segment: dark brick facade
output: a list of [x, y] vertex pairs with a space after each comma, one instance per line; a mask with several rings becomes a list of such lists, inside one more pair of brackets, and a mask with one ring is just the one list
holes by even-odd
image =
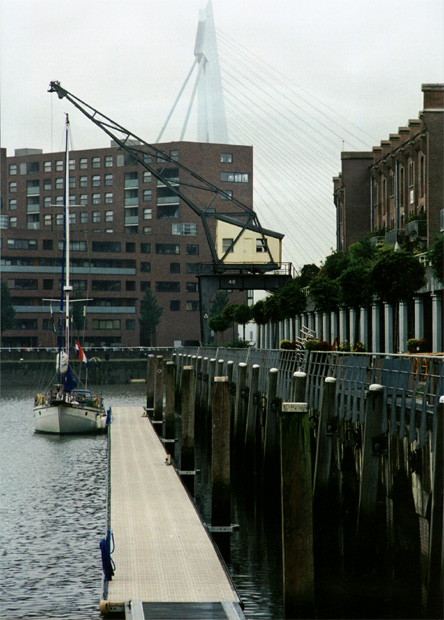
[[[211, 256], [201, 219], [184, 201], [173, 196], [169, 189], [117, 147], [74, 151], [70, 155], [71, 241], [71, 281], [77, 296], [94, 298], [88, 305], [85, 344], [101, 346], [117, 343], [133, 346], [140, 345], [139, 323], [140, 303], [148, 286], [164, 311], [157, 331], [157, 346], [172, 346], [175, 341], [196, 341], [200, 339], [199, 298], [196, 273], [197, 263], [211, 263]], [[1, 185], [4, 195], [2, 202], [2, 279], [7, 279], [17, 314], [17, 329], [3, 333], [3, 344], [11, 346], [49, 346], [48, 298], [57, 298], [59, 292], [64, 182], [64, 153], [45, 154], [40, 151], [23, 149], [8, 158], [2, 150]], [[253, 186], [252, 147], [188, 142], [172, 142], [155, 145], [163, 152], [177, 158], [180, 163], [221, 189], [233, 192], [235, 198], [252, 209]], [[197, 188], [198, 183], [183, 170], [152, 155], [151, 164], [156, 170], [165, 168], [173, 183], [201, 210], [230, 211], [231, 202], [213, 193]], [[224, 172], [243, 173], [242, 181], [223, 180]], [[238, 293], [232, 300], [245, 301], [245, 293]], [[214, 231], [214, 220], [209, 220], [209, 228]]]

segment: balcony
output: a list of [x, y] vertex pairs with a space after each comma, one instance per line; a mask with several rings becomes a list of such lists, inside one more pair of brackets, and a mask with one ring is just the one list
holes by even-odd
[[389, 245], [393, 246], [397, 243], [401, 243], [404, 239], [404, 230], [394, 229], [393, 230], [387, 231], [385, 234], [385, 242]]
[[410, 238], [411, 242], [412, 241], [419, 238], [427, 238], [427, 220], [415, 220], [406, 224], [405, 231], [405, 236]]

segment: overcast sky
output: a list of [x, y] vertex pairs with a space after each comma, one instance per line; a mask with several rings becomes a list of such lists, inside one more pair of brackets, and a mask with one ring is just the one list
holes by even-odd
[[[11, 155], [16, 148], [31, 147], [51, 151], [62, 150], [63, 112], [70, 112], [74, 149], [108, 146], [110, 140], [66, 102], [46, 92], [51, 80], [60, 80], [65, 88], [148, 141], [154, 141], [194, 60], [193, 49], [200, 8], [205, 8], [206, 0], [0, 0], [0, 50], [1, 144]], [[213, 7], [216, 28], [241, 43], [244, 48], [278, 70], [296, 85], [372, 136], [364, 148], [370, 149], [417, 115], [422, 107], [421, 83], [444, 82], [443, 0], [214, 0]], [[178, 119], [164, 139], [177, 138], [183, 121]], [[343, 144], [338, 138], [338, 162]], [[331, 181], [326, 191], [331, 195]]]

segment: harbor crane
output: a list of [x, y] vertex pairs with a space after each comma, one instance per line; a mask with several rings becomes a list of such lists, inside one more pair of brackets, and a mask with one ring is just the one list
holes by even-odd
[[[202, 341], [207, 344], [209, 335], [208, 320], [211, 297], [219, 289], [246, 289], [277, 290], [290, 279], [291, 266], [286, 273], [282, 273], [280, 260], [275, 260], [271, 252], [269, 241], [271, 237], [282, 239], [284, 235], [263, 229], [254, 210], [184, 165], [175, 158], [144, 140], [65, 89], [59, 81], [50, 81], [48, 92], [57, 94], [60, 99], [66, 99], [113, 140], [115, 144], [130, 155], [132, 165], [138, 163], [174, 195], [183, 201], [200, 219], [211, 256], [211, 265], [200, 264], [198, 277], [200, 300]], [[237, 246], [241, 244], [246, 231], [255, 234], [261, 249], [260, 261], [236, 262], [227, 259]], [[218, 254], [215, 238], [217, 227], [209, 224], [211, 220], [217, 220], [229, 226], [236, 231], [229, 244]], [[217, 196], [222, 197], [230, 208], [221, 212], [212, 207], [213, 201]], [[208, 201], [203, 205], [197, 204], [203, 195], [208, 196]], [[172, 167], [179, 172], [171, 176]]]

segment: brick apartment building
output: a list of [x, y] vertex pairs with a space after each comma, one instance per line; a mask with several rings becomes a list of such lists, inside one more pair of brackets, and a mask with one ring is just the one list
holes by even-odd
[[[188, 205], [128, 154], [112, 145], [106, 148], [70, 152], [71, 283], [76, 297], [92, 298], [87, 307], [87, 325], [83, 340], [86, 346], [108, 346], [115, 343], [131, 346], [140, 346], [140, 304], [147, 288], [151, 289], [163, 311], [157, 333], [157, 346], [171, 346], [179, 340], [183, 343], [200, 341], [199, 295], [197, 273], [199, 263], [211, 263], [211, 257], [201, 218]], [[1, 149], [1, 279], [7, 281], [16, 311], [15, 329], [3, 333], [3, 346], [20, 347], [49, 346], [52, 328], [49, 299], [60, 296], [63, 229], [64, 171], [64, 153], [46, 153], [33, 149], [17, 150], [12, 157]], [[200, 210], [226, 212], [231, 210], [230, 195], [252, 209], [253, 185], [252, 147], [188, 142], [173, 142], [155, 145], [172, 158], [172, 162], [150, 155], [144, 155], [170, 182], [178, 186]], [[179, 162], [226, 192], [225, 196], [211, 195], [199, 188], [174, 161]], [[246, 301], [246, 293], [238, 292], [233, 301]], [[216, 223], [209, 218], [208, 225], [213, 231]]]
[[444, 84], [422, 84], [423, 108], [418, 119], [409, 120], [408, 126], [399, 127], [397, 132], [390, 135], [388, 140], [384, 140], [370, 152], [343, 152], [341, 174], [334, 179], [334, 199], [337, 216], [337, 249], [343, 251], [370, 232], [378, 232], [386, 243], [393, 246], [407, 237], [429, 247], [439, 233], [444, 231]]

